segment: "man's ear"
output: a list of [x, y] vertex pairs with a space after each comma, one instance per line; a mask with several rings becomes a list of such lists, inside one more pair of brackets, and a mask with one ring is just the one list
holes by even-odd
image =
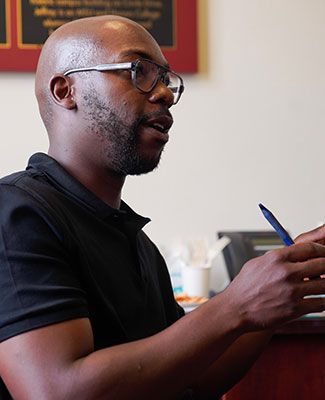
[[76, 103], [73, 96], [73, 92], [71, 83], [70, 78], [61, 74], [55, 74], [51, 79], [49, 83], [50, 89], [52, 96], [53, 100], [60, 106], [70, 110], [76, 108]]

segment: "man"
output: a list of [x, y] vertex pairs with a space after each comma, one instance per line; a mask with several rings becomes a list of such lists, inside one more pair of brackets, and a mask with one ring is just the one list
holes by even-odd
[[[186, 316], [174, 301], [166, 268], [160, 254], [141, 229], [148, 220], [134, 213], [120, 198], [126, 175], [146, 173], [157, 166], [172, 123], [169, 108], [178, 101], [182, 91], [182, 79], [171, 72], [157, 44], [147, 31], [132, 21], [119, 17], [105, 16], [75, 21], [65, 25], [53, 33], [43, 48], [36, 75], [36, 92], [41, 115], [48, 132], [50, 144], [48, 155], [36, 154], [30, 159], [27, 170], [2, 179], [0, 187], [0, 277], [2, 301], [0, 307], [0, 374], [13, 399], [28, 399], [215, 399], [233, 385], [253, 362], [269, 339], [273, 328], [300, 315], [325, 309], [325, 299], [304, 297], [325, 293], [325, 281], [317, 277], [325, 273], [325, 247], [321, 244], [325, 236], [323, 228], [301, 236], [299, 244], [271, 252], [246, 264], [241, 272], [225, 291]], [[2, 398], [11, 398], [4, 387]]]

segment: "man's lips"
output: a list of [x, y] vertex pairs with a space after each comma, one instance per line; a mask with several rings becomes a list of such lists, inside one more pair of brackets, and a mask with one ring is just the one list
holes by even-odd
[[143, 115], [138, 122], [138, 126], [141, 126], [144, 131], [148, 135], [147, 139], [151, 138], [158, 142], [164, 143], [168, 143], [169, 137], [168, 132], [171, 127], [173, 123], [173, 119], [172, 116], [168, 110], [156, 110], [156, 111], [149, 113]]
[[173, 123], [173, 120], [171, 116], [166, 114], [161, 114], [161, 115], [149, 118], [143, 123], [144, 125], [152, 128], [160, 132], [161, 133], [167, 134]]
[[156, 131], [157, 131], [162, 134], [167, 134], [173, 123], [173, 119], [171, 113], [167, 110], [160, 109], [153, 112], [143, 115], [140, 120], [140, 124], [146, 127], [149, 127]]

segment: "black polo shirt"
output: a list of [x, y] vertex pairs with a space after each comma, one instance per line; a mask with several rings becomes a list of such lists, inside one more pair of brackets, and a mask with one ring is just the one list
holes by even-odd
[[89, 317], [92, 326], [96, 350], [150, 336], [166, 328], [183, 315], [183, 311], [175, 302], [166, 265], [158, 250], [141, 229], [150, 220], [137, 214], [123, 202], [120, 211], [109, 207], [69, 174], [53, 158], [38, 152], [30, 158], [26, 171], [16, 173], [0, 180], [0, 341], [30, 330], [50, 324], [81, 317]]

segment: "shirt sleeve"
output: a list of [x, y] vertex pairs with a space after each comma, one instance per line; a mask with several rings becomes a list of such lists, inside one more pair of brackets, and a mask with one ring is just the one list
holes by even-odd
[[85, 292], [82, 289], [77, 268], [71, 261], [68, 243], [65, 237], [64, 230], [45, 207], [28, 193], [23, 190], [12, 185], [0, 185], [0, 291], [1, 295], [0, 308], [0, 342], [18, 334], [47, 325], [71, 319], [89, 316]]
[[179, 319], [185, 315], [185, 311], [176, 301], [176, 305]]

